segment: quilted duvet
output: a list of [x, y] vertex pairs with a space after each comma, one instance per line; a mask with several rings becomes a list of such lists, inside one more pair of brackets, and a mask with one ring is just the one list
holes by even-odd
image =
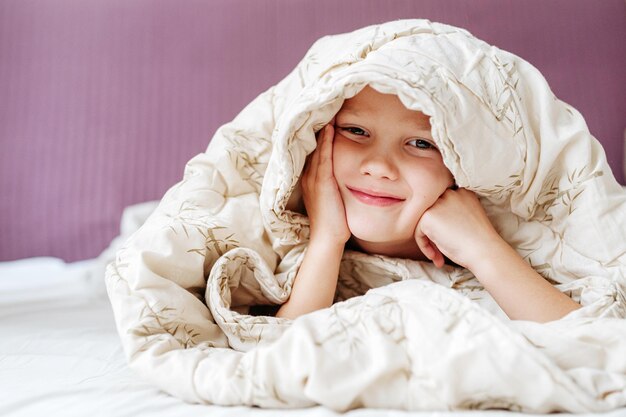
[[[182, 180], [169, 189], [145, 224], [127, 240], [107, 268], [105, 280], [122, 343], [131, 367], [143, 378], [188, 402], [287, 408], [321, 404], [339, 411], [361, 407], [436, 410], [501, 408], [529, 412], [598, 412], [626, 406], [626, 195], [613, 177], [601, 146], [589, 132], [580, 113], [555, 97], [541, 73], [525, 60], [473, 37], [465, 30], [424, 20], [399, 20], [319, 39], [290, 74], [258, 97], [215, 133], [206, 151], [188, 161]], [[257, 306], [277, 306], [287, 300], [308, 242], [308, 219], [303, 213], [299, 178], [307, 156], [316, 148], [315, 132], [331, 120], [343, 102], [366, 86], [397, 95], [406, 107], [430, 115], [433, 137], [458, 185], [476, 192], [496, 229], [543, 277], [584, 306], [557, 321], [543, 324], [509, 320], [469, 271], [449, 265], [439, 269], [430, 263], [345, 251], [333, 306], [292, 320], [271, 316]]]

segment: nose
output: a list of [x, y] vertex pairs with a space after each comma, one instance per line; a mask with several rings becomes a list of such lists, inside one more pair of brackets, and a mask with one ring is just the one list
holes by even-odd
[[393, 180], [398, 180], [398, 171], [396, 165], [393, 161], [392, 155], [386, 150], [379, 147], [375, 147], [365, 155], [361, 162], [360, 169], [360, 173], [363, 175], [368, 175], [377, 178]]

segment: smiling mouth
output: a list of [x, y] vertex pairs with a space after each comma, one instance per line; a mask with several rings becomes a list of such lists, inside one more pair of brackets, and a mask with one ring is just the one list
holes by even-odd
[[345, 187], [356, 197], [356, 199], [368, 205], [379, 206], [389, 206], [401, 203], [405, 200], [400, 198], [387, 195], [383, 195], [376, 193], [372, 191], [361, 190], [349, 187]]

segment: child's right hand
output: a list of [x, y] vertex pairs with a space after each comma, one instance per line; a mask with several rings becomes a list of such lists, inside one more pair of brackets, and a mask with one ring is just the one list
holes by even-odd
[[302, 177], [302, 186], [304, 202], [310, 222], [310, 241], [324, 241], [328, 244], [344, 245], [351, 236], [346, 220], [345, 209], [333, 171], [333, 160], [332, 155], [333, 149], [334, 127], [331, 122], [318, 132], [318, 143], [317, 147], [305, 165]]

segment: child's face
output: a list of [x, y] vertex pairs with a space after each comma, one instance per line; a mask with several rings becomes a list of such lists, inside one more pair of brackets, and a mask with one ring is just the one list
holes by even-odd
[[396, 95], [382, 94], [367, 86], [359, 94], [345, 101], [335, 119], [335, 132], [333, 148], [333, 169], [345, 207], [348, 226], [352, 234], [358, 239], [369, 242], [402, 244], [414, 241], [414, 231], [423, 213], [454, 183], [453, 176], [446, 167], [431, 135], [431, 129], [428, 117], [422, 113], [405, 108]]

